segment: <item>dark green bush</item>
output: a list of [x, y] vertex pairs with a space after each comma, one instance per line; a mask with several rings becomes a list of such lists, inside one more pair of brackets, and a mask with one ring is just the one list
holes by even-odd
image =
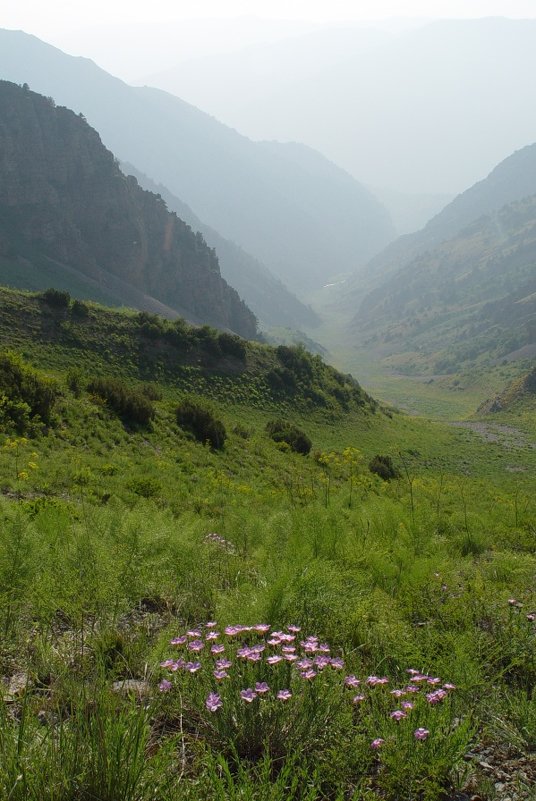
[[121, 418], [127, 424], [147, 426], [156, 414], [151, 402], [140, 390], [129, 387], [118, 379], [96, 378], [87, 386], [88, 390], [104, 400]]
[[70, 294], [66, 291], [58, 290], [53, 288], [49, 288], [42, 293], [41, 298], [51, 307], [57, 309], [68, 309], [71, 301]]
[[223, 448], [226, 437], [226, 431], [223, 422], [216, 417], [211, 409], [192, 398], [185, 398], [179, 405], [176, 410], [176, 419], [179, 426], [185, 430], [193, 434], [197, 440], [204, 443], [208, 442], [213, 449], [217, 450]]
[[83, 374], [80, 370], [74, 368], [69, 370], [66, 375], [66, 379], [67, 385], [69, 389], [76, 398], [80, 397], [85, 382], [85, 378]]
[[207, 325], [205, 325], [199, 328], [193, 329], [194, 336], [198, 341], [201, 347], [211, 359], [218, 359], [222, 357], [222, 351], [220, 345], [218, 332], [214, 329]]
[[155, 314], [150, 313], [142, 310], [137, 316], [137, 321], [143, 335], [151, 339], [156, 339], [164, 335], [166, 331], [166, 324], [164, 319]]
[[375, 455], [369, 464], [369, 470], [373, 473], [377, 475], [385, 481], [388, 481], [398, 477], [399, 473], [394, 465], [391, 457], [387, 455]]
[[244, 361], [246, 357], [246, 347], [244, 341], [236, 335], [231, 334], [227, 332], [223, 332], [218, 335], [218, 341], [221, 352], [225, 355], [232, 356], [242, 361]]
[[133, 492], [138, 495], [145, 498], [152, 498], [160, 495], [162, 488], [161, 483], [156, 479], [149, 477], [145, 478], [137, 477], [139, 478], [134, 478], [127, 483], [127, 487]]
[[143, 395], [147, 398], [152, 401], [158, 401], [162, 400], [163, 395], [160, 388], [157, 384], [150, 382], [146, 382], [141, 387], [141, 391]]
[[83, 302], [79, 300], [75, 299], [72, 304], [71, 310], [71, 314], [75, 317], [82, 319], [86, 319], [89, 315], [89, 307]]
[[525, 383], [525, 387], [529, 392], [536, 393], [536, 367], [531, 370], [531, 372], [526, 376]]
[[20, 434], [24, 433], [32, 424], [41, 422], [47, 425], [51, 423], [51, 416], [57, 393], [55, 385], [51, 380], [41, 375], [31, 368], [23, 363], [17, 355], [9, 352], [0, 352], [0, 398], [2, 398], [2, 406], [0, 424], [7, 428], [12, 427]]
[[268, 422], [265, 430], [274, 442], [285, 442], [294, 452], [306, 455], [311, 451], [312, 443], [308, 436], [302, 430], [290, 423], [280, 419]]
[[282, 345], [277, 347], [276, 354], [279, 360], [288, 370], [297, 375], [311, 377], [313, 373], [313, 361], [311, 355], [300, 345], [290, 347]]

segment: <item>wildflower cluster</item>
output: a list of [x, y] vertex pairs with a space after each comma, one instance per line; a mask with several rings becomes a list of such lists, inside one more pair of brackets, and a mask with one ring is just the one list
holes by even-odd
[[235, 547], [233, 544], [217, 533], [212, 532], [206, 534], [204, 538], [205, 542], [214, 544], [220, 547], [224, 550], [229, 553], [235, 553]]
[[[354, 708], [355, 724], [359, 725], [361, 710], [374, 708], [384, 720], [389, 719], [397, 724], [414, 719], [413, 738], [418, 741], [425, 740], [431, 732], [417, 723], [427, 720], [426, 709], [442, 703], [455, 688], [453, 684], [411, 668], [407, 671], [409, 677], [403, 685], [394, 687], [387, 676], [370, 675], [362, 680], [353, 674], [346, 674], [344, 658], [333, 654], [330, 645], [313, 635], [304, 636], [298, 626], [289, 625], [283, 630], [277, 630], [264, 623], [249, 626], [229, 625], [220, 632], [214, 620], [171, 639], [170, 643], [179, 652], [159, 664], [168, 674], [159, 684], [161, 693], [171, 693], [176, 685], [191, 705], [214, 721], [219, 716], [225, 716], [226, 725], [236, 729], [244, 723], [246, 715], [255, 715], [266, 723], [278, 726], [281, 732], [293, 726], [297, 716], [312, 716], [325, 702], [331, 709]], [[384, 739], [376, 736], [370, 746], [376, 750], [383, 745]], [[197, 674], [193, 684], [190, 677]]]

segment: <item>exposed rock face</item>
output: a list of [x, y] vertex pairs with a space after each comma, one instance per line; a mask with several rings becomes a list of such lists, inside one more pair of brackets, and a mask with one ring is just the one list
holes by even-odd
[[82, 117], [63, 107], [55, 107], [53, 101], [14, 84], [0, 81], [0, 252], [29, 257], [40, 255], [62, 262], [97, 280], [107, 272], [169, 306], [190, 312], [194, 319], [250, 337], [256, 335], [256, 319], [234, 290], [221, 277], [216, 253], [207, 246], [203, 238], [167, 209], [161, 198], [140, 188], [135, 178], [125, 176], [120, 170], [112, 153], [104, 147], [97, 132], [88, 125]]

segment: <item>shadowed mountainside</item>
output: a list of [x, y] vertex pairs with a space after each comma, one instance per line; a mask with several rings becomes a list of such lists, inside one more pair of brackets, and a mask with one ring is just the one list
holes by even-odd
[[177, 311], [184, 311], [191, 319], [230, 329], [246, 337], [256, 336], [256, 319], [236, 293], [222, 278], [214, 251], [177, 216], [168, 212], [163, 200], [141, 189], [133, 177], [127, 178], [120, 170], [112, 153], [103, 146], [98, 134], [80, 116], [25, 88], [2, 81], [0, 87], [0, 255], [10, 283], [23, 286], [28, 261], [37, 272], [41, 261], [54, 262], [65, 276], [70, 268], [102, 286], [109, 275], [116, 286], [119, 281]]
[[235, 288], [257, 317], [261, 325], [272, 327], [283, 326], [293, 328], [301, 326], [314, 327], [318, 322], [318, 318], [311, 308], [304, 305], [260, 262], [233, 242], [224, 238], [216, 231], [202, 222], [188, 205], [175, 196], [164, 186], [153, 181], [130, 164], [122, 164], [121, 167], [126, 174], [133, 175], [143, 188], [161, 195], [169, 210], [173, 211], [194, 230], [200, 232], [208, 244], [216, 250], [222, 274], [229, 284]]

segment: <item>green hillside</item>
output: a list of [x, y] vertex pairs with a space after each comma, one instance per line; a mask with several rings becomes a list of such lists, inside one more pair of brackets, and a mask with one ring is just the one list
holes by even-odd
[[[60, 292], [32, 294], [0, 291], [0, 676], [0, 797], [26, 801], [69, 799], [116, 801], [267, 799], [274, 801], [434, 801], [485, 793], [500, 774], [506, 790], [527, 799], [534, 779], [536, 654], [533, 472], [536, 466], [535, 430], [528, 417], [510, 423], [509, 436], [486, 442], [480, 429], [434, 423], [380, 408], [353, 381], [299, 348], [276, 348], [137, 312], [121, 312], [72, 301]], [[308, 455], [292, 450], [305, 437], [313, 443]]]

